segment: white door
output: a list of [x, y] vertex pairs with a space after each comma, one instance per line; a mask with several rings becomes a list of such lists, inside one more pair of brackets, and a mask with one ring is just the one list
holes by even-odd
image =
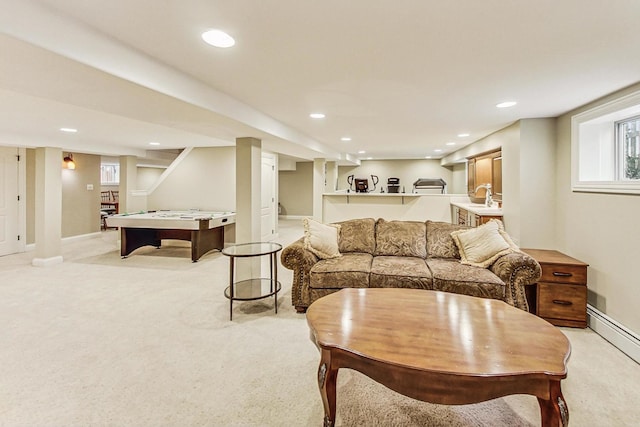
[[18, 238], [19, 232], [18, 221], [18, 148], [0, 148], [0, 256], [14, 253], [19, 251]]
[[270, 241], [275, 237], [276, 223], [275, 194], [276, 194], [275, 187], [276, 179], [275, 172], [275, 159], [272, 157], [262, 156], [261, 193], [261, 241]]

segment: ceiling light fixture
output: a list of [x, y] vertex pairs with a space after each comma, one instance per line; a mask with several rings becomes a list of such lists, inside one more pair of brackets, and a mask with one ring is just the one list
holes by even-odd
[[317, 119], [321, 119], [325, 118], [325, 114], [321, 113], [311, 113], [309, 116], [312, 118]]
[[448, 146], [452, 146], [456, 144], [455, 142], [447, 142], [446, 145]]
[[157, 146], [161, 144], [158, 142], [149, 142], [149, 145]]
[[352, 140], [352, 138], [350, 137], [343, 137], [342, 136], [341, 141], [343, 141], [347, 142]]
[[358, 151], [358, 154], [364, 154], [367, 152], [365, 150], [362, 150]]
[[425, 159], [430, 159], [433, 157], [431, 156], [425, 156]]
[[444, 150], [440, 149], [434, 149], [434, 152], [441, 152]]
[[207, 43], [215, 47], [223, 48], [227, 48], [231, 47], [235, 45], [235, 40], [230, 35], [223, 31], [215, 29], [211, 29], [201, 34], [202, 39]]
[[73, 159], [73, 155], [69, 152], [63, 159], [63, 168], [71, 170], [73, 170], [77, 167]]
[[468, 133], [461, 133], [457, 135], [457, 136], [461, 138], [470, 136], [470, 134]]
[[60, 131], [70, 133], [76, 133], [77, 131], [77, 129], [73, 128], [69, 128], [63, 127], [59, 129]]
[[506, 108], [514, 106], [518, 103], [514, 101], [504, 101], [506, 102], [502, 102], [496, 105], [497, 108]]

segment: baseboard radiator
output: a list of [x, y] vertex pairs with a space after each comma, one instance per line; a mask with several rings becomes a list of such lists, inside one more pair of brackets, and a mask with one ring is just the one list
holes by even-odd
[[587, 310], [589, 325], [590, 328], [638, 363], [640, 363], [640, 336], [631, 331], [627, 328], [590, 305], [588, 305]]

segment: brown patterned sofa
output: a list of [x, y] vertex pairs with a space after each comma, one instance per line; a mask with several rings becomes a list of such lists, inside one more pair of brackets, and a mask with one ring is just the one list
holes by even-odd
[[537, 282], [541, 273], [540, 265], [531, 257], [521, 252], [511, 253], [501, 256], [487, 268], [461, 264], [459, 251], [450, 233], [467, 227], [443, 222], [389, 221], [382, 219], [364, 218], [335, 223], [340, 225], [338, 245], [341, 256], [322, 260], [304, 246], [304, 236], [283, 249], [281, 256], [282, 265], [293, 271], [292, 302], [298, 312], [304, 312], [313, 301], [344, 288], [388, 287], [397, 288], [414, 288], [443, 291], [502, 300], [523, 310], [529, 310], [525, 294], [525, 286]]

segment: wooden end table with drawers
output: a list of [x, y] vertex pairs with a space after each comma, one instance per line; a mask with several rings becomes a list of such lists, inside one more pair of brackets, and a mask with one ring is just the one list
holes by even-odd
[[535, 287], [535, 293], [531, 292], [528, 294], [531, 312], [557, 326], [562, 326], [586, 328], [587, 324], [587, 264], [555, 250], [527, 249], [521, 250], [535, 259], [542, 266], [542, 275]]

